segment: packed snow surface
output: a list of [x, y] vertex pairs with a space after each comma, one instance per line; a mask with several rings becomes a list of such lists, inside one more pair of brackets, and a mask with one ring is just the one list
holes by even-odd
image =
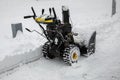
[[[96, 30], [97, 31], [96, 44], [96, 53], [87, 58], [85, 57], [80, 57], [78, 64], [71, 66], [67, 66], [61, 59], [57, 58], [53, 60], [44, 59], [43, 57], [39, 59], [40, 60], [28, 64], [22, 65], [19, 67], [11, 71], [4, 74], [0, 75], [0, 80], [120, 80], [120, 49], [119, 51], [120, 45], [120, 14], [120, 1], [118, 0], [117, 1], [117, 12], [115, 16], [111, 17], [111, 4], [112, 0], [77, 0], [76, 1], [70, 0], [37, 0], [39, 1], [33, 0], [20, 0], [18, 1], [14, 0], [8, 1], [10, 0], [1, 0], [0, 3], [0, 11], [1, 9], [0, 16], [1, 14], [0, 22], [1, 20], [0, 29], [0, 61], [5, 60], [3, 59], [7, 56], [11, 56], [23, 54], [25, 52], [29, 51], [30, 49], [34, 49], [40, 46], [41, 45], [43, 45], [46, 40], [42, 37], [36, 33], [30, 33], [24, 30], [23, 31], [23, 33], [19, 32], [18, 33], [17, 38], [13, 39], [11, 34], [11, 24], [13, 23], [22, 22], [23, 24], [23, 30], [26, 26], [32, 30], [35, 29], [41, 32], [42, 33], [37, 24], [31, 19], [23, 20], [23, 16], [27, 15], [32, 14], [30, 7], [33, 6], [38, 16], [41, 14], [41, 9], [43, 8], [47, 9], [45, 13], [49, 13], [47, 11], [49, 7], [55, 7], [56, 11], [58, 15], [61, 15], [61, 6], [63, 5], [67, 5], [70, 9], [70, 13], [73, 25], [73, 31], [78, 33], [80, 35], [77, 37], [75, 37], [76, 41], [80, 42], [79, 41], [84, 39], [87, 40], [90, 36], [91, 33]], [[61, 19], [63, 17], [61, 16], [57, 16]]]

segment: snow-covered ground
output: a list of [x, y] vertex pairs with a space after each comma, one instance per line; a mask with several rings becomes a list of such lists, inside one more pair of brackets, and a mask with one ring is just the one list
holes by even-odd
[[17, 0], [19, 1], [13, 0], [10, 1], [6, 0], [1, 0], [0, 3], [0, 11], [1, 9], [0, 16], [1, 14], [0, 23], [1, 21], [0, 28], [0, 61], [2, 61], [8, 56], [12, 56], [24, 54], [24, 52], [28, 52], [29, 50], [33, 50], [44, 44], [45, 40], [45, 39], [35, 33], [30, 33], [24, 30], [22, 35], [19, 31], [17, 38], [13, 39], [12, 40], [11, 25], [13, 23], [22, 22], [23, 24], [23, 30], [26, 26], [27, 27], [31, 29], [35, 29], [39, 31], [41, 31], [36, 23], [31, 19], [23, 20], [23, 16], [27, 15], [32, 14], [30, 7], [32, 6], [34, 7], [37, 14], [38, 15], [42, 14], [41, 13], [40, 9], [44, 8], [47, 9], [46, 14], [49, 7], [55, 7], [56, 11], [59, 16], [57, 17], [61, 18], [61, 5], [65, 5], [69, 6], [70, 10], [70, 13], [73, 24], [73, 31], [77, 32], [80, 34], [77, 38], [78, 42], [82, 38], [87, 39], [91, 32], [95, 30], [97, 31], [97, 38], [96, 53], [87, 58], [82, 57], [81, 56], [78, 64], [74, 66], [67, 66], [62, 60], [58, 58], [54, 60], [49, 60], [42, 58], [34, 62], [27, 64], [21, 66], [9, 72], [3, 73], [5, 74], [0, 75], [0, 80], [119, 80], [120, 78], [120, 49], [119, 51], [120, 45], [120, 14], [120, 1], [118, 0], [117, 1], [117, 14], [111, 18], [111, 4], [112, 0], [77, 0], [76, 1], [70, 0], [37, 0], [39, 1], [31, 0]]

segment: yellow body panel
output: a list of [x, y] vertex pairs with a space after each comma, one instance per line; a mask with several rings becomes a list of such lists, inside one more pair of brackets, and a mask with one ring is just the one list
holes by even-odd
[[53, 20], [45, 20], [45, 18], [42, 18], [38, 17], [40, 18], [35, 18], [36, 22], [43, 23], [53, 23]]

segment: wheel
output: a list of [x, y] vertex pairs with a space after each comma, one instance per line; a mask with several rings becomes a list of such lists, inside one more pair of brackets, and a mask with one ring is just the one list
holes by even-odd
[[78, 46], [71, 44], [69, 46], [64, 49], [63, 57], [63, 61], [66, 63], [67, 63], [71, 65], [74, 63], [77, 63], [80, 55], [80, 50]]
[[49, 50], [50, 44], [51, 43], [47, 42], [43, 45], [42, 49], [42, 53], [44, 57], [48, 59], [52, 59], [56, 57], [54, 56], [50, 54], [49, 55]]
[[47, 42], [43, 45], [42, 49], [42, 53], [45, 58], [47, 58], [49, 47], [50, 43], [48, 42]]

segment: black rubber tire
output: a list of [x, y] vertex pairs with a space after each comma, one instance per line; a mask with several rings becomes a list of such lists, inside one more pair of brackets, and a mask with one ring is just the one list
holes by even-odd
[[49, 53], [49, 48], [50, 44], [51, 43], [47, 42], [43, 45], [42, 49], [42, 53], [44, 57], [48, 59], [52, 59], [56, 57], [50, 54]]
[[[79, 47], [73, 44], [70, 44], [69, 46], [64, 49], [63, 57], [63, 61], [68, 64], [71, 65], [74, 63], [77, 63], [80, 55], [80, 51]], [[74, 59], [73, 57], [75, 53], [77, 57]]]
[[49, 42], [47, 42], [43, 45], [42, 49], [42, 53], [45, 58], [46, 58], [48, 54], [49, 44], [50, 46]]

